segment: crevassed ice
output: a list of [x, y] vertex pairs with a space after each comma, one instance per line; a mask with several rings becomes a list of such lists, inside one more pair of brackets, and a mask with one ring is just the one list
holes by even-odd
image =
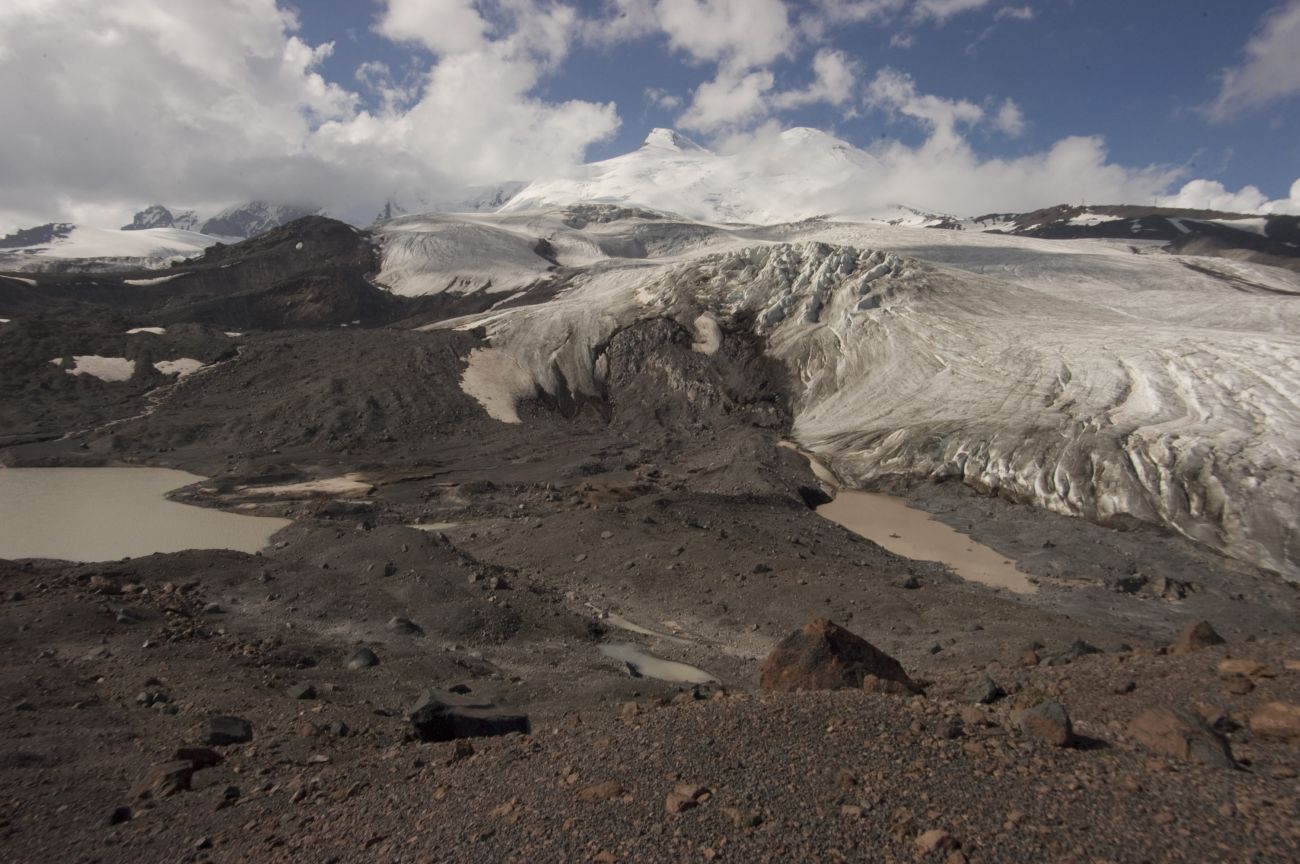
[[[942, 266], [855, 243], [881, 239], [878, 231], [842, 223], [791, 227], [783, 233], [801, 242], [760, 242], [738, 233], [731, 248], [649, 264], [606, 266], [575, 276], [558, 296], [544, 304], [492, 312], [475, 321], [488, 331], [496, 366], [510, 373], [500, 386], [473, 388], [492, 395], [496, 416], [504, 416], [503, 401], [536, 387], [554, 393], [562, 372], [564, 385], [579, 392], [600, 393], [598, 349], [616, 330], [639, 319], [669, 315], [691, 331], [704, 313], [724, 323], [744, 312], [799, 383], [793, 434], [802, 445], [831, 461], [840, 475], [860, 485], [885, 476], [954, 477], [982, 490], [1001, 490], [1050, 510], [1106, 523], [1127, 517], [1164, 526], [1228, 554], [1300, 580], [1295, 541], [1300, 515], [1300, 309], [1276, 288], [1300, 291], [1300, 276], [1271, 268], [1228, 261], [1235, 283], [1186, 268], [1177, 256], [1138, 256], [1117, 244], [1079, 240], [1068, 247], [1016, 238], [946, 236], [968, 233], [893, 229], [892, 247], [946, 263]], [[1242, 279], [1262, 287], [1256, 294], [1240, 290]]]

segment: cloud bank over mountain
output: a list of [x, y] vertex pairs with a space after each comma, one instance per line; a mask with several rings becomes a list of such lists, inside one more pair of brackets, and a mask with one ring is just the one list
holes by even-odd
[[[703, 135], [712, 148], [752, 164], [781, 157], [777, 135], [797, 112], [817, 107], [844, 118], [870, 116], [913, 132], [864, 147], [880, 166], [871, 195], [934, 210], [967, 214], [1080, 200], [1151, 201], [1239, 210], [1300, 212], [1299, 188], [1274, 201], [1253, 186], [1234, 191], [1215, 180], [1195, 179], [1181, 164], [1123, 165], [1112, 160], [1102, 136], [1067, 135], [1035, 151], [990, 156], [983, 141], [1020, 139], [1035, 118], [1003, 93], [975, 101], [926, 92], [907, 71], [847, 54], [828, 43], [828, 32], [852, 22], [871, 22], [904, 35], [978, 13], [1005, 27], [1033, 19], [1034, 8], [980, 0], [616, 0], [579, 6], [545, 0], [391, 0], [376, 5], [370, 32], [423, 58], [419, 74], [400, 76], [378, 59], [360, 64], [352, 79], [329, 80], [323, 71], [338, 45], [307, 41], [299, 14], [270, 0], [217, 4], [200, 0], [117, 0], [19, 0], [0, 6], [0, 110], [10, 129], [0, 140], [0, 229], [57, 219], [116, 226], [141, 205], [157, 202], [214, 210], [233, 201], [259, 199], [320, 206], [344, 218], [364, 223], [399, 189], [434, 200], [467, 185], [566, 175], [627, 123], [630, 105], [567, 96], [553, 84], [577, 51], [598, 52], [646, 42], [658, 45], [697, 82], [686, 92], [655, 91], [655, 103], [677, 111], [677, 126]], [[1222, 118], [1283, 96], [1291, 77], [1272, 75], [1300, 20], [1300, 2], [1292, 2], [1266, 17], [1245, 51], [1245, 65], [1225, 73], [1210, 113]], [[1273, 82], [1260, 96], [1260, 75]]]

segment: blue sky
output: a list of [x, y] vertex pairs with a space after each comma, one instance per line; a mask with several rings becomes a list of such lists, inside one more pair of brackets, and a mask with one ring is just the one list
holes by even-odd
[[[884, 66], [908, 72], [922, 91], [977, 103], [1012, 98], [1028, 121], [1024, 135], [1014, 139], [994, 134], [975, 135], [974, 148], [989, 156], [1015, 156], [1041, 150], [1068, 135], [1104, 135], [1113, 159], [1126, 165], [1175, 164], [1234, 189], [1253, 183], [1271, 197], [1283, 197], [1300, 174], [1300, 100], [1291, 98], [1214, 123], [1200, 110], [1217, 96], [1223, 71], [1242, 62], [1243, 49], [1266, 14], [1282, 5], [1268, 0], [1104, 0], [995, 3], [936, 22], [907, 23], [892, 19], [843, 24], [827, 35], [827, 43], [858, 61], [866, 73]], [[672, 50], [665, 34], [653, 34], [615, 46], [579, 45], [536, 92], [548, 100], [578, 99], [617, 103], [622, 123], [616, 135], [589, 148], [590, 159], [606, 158], [633, 149], [652, 126], [675, 126], [681, 112], [653, 105], [643, 96], [646, 88], [659, 88], [685, 100], [711, 69]], [[361, 63], [379, 59], [395, 69], [426, 70], [435, 60], [417, 44], [392, 42], [374, 32], [384, 4], [337, 0], [297, 3], [302, 35], [311, 43], [334, 42], [334, 53], [320, 68], [332, 80], [350, 83]], [[854, 117], [833, 106], [819, 105], [780, 114], [786, 124], [821, 128], [862, 147], [884, 135], [919, 144], [925, 133], [915, 124], [860, 109]], [[798, 86], [808, 80], [805, 55], [773, 64], [778, 79]], [[1006, 8], [1030, 9], [1031, 19], [997, 15]], [[602, 2], [575, 4], [589, 15], [601, 13]], [[900, 32], [910, 35], [910, 48], [890, 43]]]
[[753, 152], [781, 128], [810, 126], [830, 132], [877, 157], [898, 195], [958, 213], [1047, 206], [1093, 188], [1101, 199], [1300, 213], [1300, 58], [1300, 0], [502, 0], [11, 0], [0, 10], [0, 113], [25, 120], [0, 139], [0, 227], [56, 217], [106, 223], [152, 201], [207, 209], [251, 197], [320, 202], [339, 215], [360, 220], [393, 194], [436, 200], [466, 185], [543, 178], [634, 149], [653, 126], [675, 127], [721, 153]]

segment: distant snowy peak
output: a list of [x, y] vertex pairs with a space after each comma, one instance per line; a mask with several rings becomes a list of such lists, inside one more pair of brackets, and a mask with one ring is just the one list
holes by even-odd
[[709, 153], [705, 148], [675, 130], [663, 128], [655, 128], [648, 135], [642, 144], [642, 148], [654, 148], [672, 150], [678, 152], [688, 152]]
[[642, 206], [702, 221], [771, 224], [824, 216], [865, 219], [881, 215], [865, 206], [861, 189], [870, 187], [881, 166], [873, 156], [829, 134], [812, 129], [796, 128], [772, 136], [765, 146], [734, 153], [713, 153], [671, 129], [654, 129], [641, 147], [627, 154], [582, 166], [569, 176], [533, 181], [501, 209], [508, 212], [591, 203]]
[[305, 216], [319, 214], [319, 208], [280, 204], [272, 204], [262, 201], [255, 201], [245, 204], [229, 207], [204, 222], [200, 230], [202, 234], [236, 238], [251, 238]]
[[1161, 242], [1168, 251], [1192, 255], [1223, 255], [1300, 270], [1300, 217], [1291, 215], [1262, 216], [1214, 211], [1131, 205], [1059, 205], [1023, 214], [990, 214], [953, 225], [940, 226], [1054, 240], [1101, 239]]
[[193, 210], [175, 210], [160, 204], [148, 206], [135, 214], [132, 222], [116, 230], [68, 223], [51, 223], [21, 230], [0, 239], [0, 269], [39, 270], [150, 268], [161, 267], [198, 254], [215, 243], [252, 238], [317, 211], [290, 205], [274, 205], [259, 201], [230, 207], [203, 222]]
[[217, 242], [219, 238], [175, 228], [105, 229], [61, 223], [54, 223], [31, 229], [25, 229], [0, 240], [0, 270], [28, 271], [59, 270], [90, 270], [107, 272], [124, 269], [158, 268], [195, 255]]
[[19, 229], [13, 233], [0, 238], [0, 249], [19, 249], [48, 246], [65, 239], [72, 233], [76, 226], [70, 223], [49, 223], [42, 225], [24, 229]]
[[523, 181], [506, 181], [496, 185], [472, 185], [464, 187], [449, 195], [433, 198], [414, 193], [398, 194], [387, 200], [376, 216], [375, 223], [380, 224], [406, 215], [430, 213], [487, 213], [497, 211], [529, 184]]
[[123, 226], [121, 230], [129, 231], [162, 228], [173, 228], [188, 231], [197, 231], [199, 227], [199, 219], [194, 210], [182, 210], [174, 211], [162, 205], [154, 204], [136, 213], [131, 223]]

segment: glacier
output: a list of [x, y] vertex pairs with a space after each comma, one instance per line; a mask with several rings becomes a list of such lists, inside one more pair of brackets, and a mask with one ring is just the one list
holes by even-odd
[[[706, 223], [642, 207], [591, 204], [523, 210], [512, 204], [499, 214], [405, 218], [380, 229], [384, 278], [397, 293], [501, 291], [516, 299], [543, 285], [536, 302], [493, 307], [434, 327], [481, 328], [489, 344], [470, 355], [463, 385], [499, 421], [518, 422], [516, 404], [538, 393], [604, 395], [602, 349], [617, 331], [643, 320], [668, 317], [694, 333], [701, 350], [717, 343], [715, 328], [749, 328], [796, 381], [793, 438], [851, 485], [868, 488], [894, 478], [958, 480], [976, 489], [1104, 524], [1151, 523], [1295, 581], [1300, 578], [1297, 538], [1300, 446], [1300, 274], [1259, 264], [1168, 254], [1156, 244], [1102, 240], [1051, 241], [1012, 236], [812, 219], [773, 225]], [[549, 261], [534, 250], [544, 238]]]

